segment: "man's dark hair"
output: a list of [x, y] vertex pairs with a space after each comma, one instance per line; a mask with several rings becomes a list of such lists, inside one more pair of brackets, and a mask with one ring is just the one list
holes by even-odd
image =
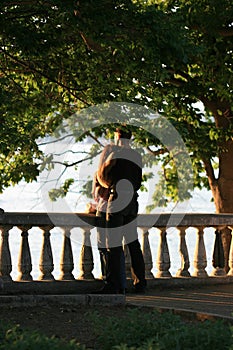
[[116, 127], [116, 132], [119, 133], [120, 138], [129, 139], [131, 138], [132, 134], [133, 133], [129, 130], [128, 130], [118, 127], [117, 129]]

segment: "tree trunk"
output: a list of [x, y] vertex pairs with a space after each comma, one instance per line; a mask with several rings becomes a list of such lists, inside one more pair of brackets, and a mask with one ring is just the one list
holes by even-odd
[[218, 178], [215, 183], [210, 185], [214, 199], [215, 204], [217, 213], [233, 213], [233, 141], [228, 141], [226, 144], [226, 150], [220, 153], [219, 160], [219, 174]]
[[[215, 181], [209, 178], [210, 187], [212, 192], [216, 209], [216, 213], [233, 213], [233, 141], [231, 140], [226, 143], [225, 151], [221, 152], [219, 156], [219, 173], [218, 177]], [[231, 229], [226, 228], [221, 231], [221, 236], [224, 253], [225, 267], [227, 273], [229, 269], [228, 263], [229, 257], [229, 253], [231, 241]]]

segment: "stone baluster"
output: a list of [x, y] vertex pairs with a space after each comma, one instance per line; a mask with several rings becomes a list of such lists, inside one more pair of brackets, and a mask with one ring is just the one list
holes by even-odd
[[43, 237], [41, 253], [40, 258], [39, 268], [41, 272], [40, 277], [39, 275], [39, 280], [54, 280], [54, 276], [52, 274], [53, 268], [54, 270], [53, 257], [50, 239], [50, 230], [54, 227], [52, 226], [43, 226], [39, 228], [43, 231]]
[[178, 228], [178, 229], [180, 237], [179, 250], [179, 251], [181, 258], [181, 268], [177, 271], [176, 276], [177, 277], [190, 277], [190, 274], [188, 270], [190, 266], [189, 256], [186, 241], [186, 237], [185, 239], [186, 233], [186, 227], [182, 227]]
[[[229, 276], [233, 276], [233, 240], [232, 238], [231, 241], [229, 256], [229, 270], [227, 274]], [[231, 229], [231, 234], [233, 239], [233, 225], [232, 227], [228, 227]]]
[[140, 228], [142, 231], [142, 250], [144, 258], [145, 266], [145, 277], [148, 278], [154, 278], [154, 277], [151, 271], [153, 267], [153, 264], [151, 250], [149, 240], [149, 234], [148, 227], [140, 227]]
[[223, 248], [222, 239], [221, 234], [222, 236], [221, 228], [215, 230], [215, 241], [214, 248], [213, 257], [212, 261], [213, 269], [211, 273], [211, 276], [224, 276], [226, 275], [225, 266], [224, 252]]
[[125, 268], [126, 278], [132, 278], [131, 260], [130, 254], [127, 244], [125, 243], [125, 239], [123, 239], [123, 247], [125, 258]]
[[9, 225], [3, 225], [5, 226], [0, 226], [1, 235], [0, 254], [0, 279], [7, 282], [12, 281], [12, 278], [10, 274], [12, 270], [12, 263], [10, 250], [9, 245], [9, 230], [13, 227]]
[[194, 271], [192, 275], [192, 276], [197, 277], [208, 277], [207, 273], [205, 269], [207, 266], [206, 250], [205, 247], [203, 235], [204, 235], [204, 231], [203, 227], [199, 227], [197, 230], [197, 237], [195, 249], [194, 254]]
[[218, 228], [221, 230], [221, 239], [223, 247], [224, 253], [224, 270], [228, 273], [230, 268], [229, 265], [230, 245], [231, 247], [232, 232], [230, 226], [228, 226], [224, 225], [224, 228], [221, 224], [222, 227]]
[[18, 264], [18, 271], [19, 273], [17, 279], [19, 281], [32, 281], [31, 270], [32, 272], [32, 265], [30, 249], [28, 239], [28, 230], [30, 230], [32, 226], [30, 225], [26, 225], [24, 226], [18, 226], [18, 227], [21, 231], [21, 244], [19, 253]]
[[71, 236], [70, 228], [68, 227], [64, 227], [63, 229], [62, 227], [63, 235], [63, 242], [61, 254], [60, 264], [60, 268], [61, 272], [59, 278], [59, 280], [74, 280], [74, 276], [73, 276], [72, 272], [74, 268], [73, 255], [72, 249], [70, 236]]
[[87, 227], [82, 228], [83, 234], [83, 242], [81, 252], [79, 265], [80, 269], [80, 274], [78, 278], [79, 279], [83, 280], [84, 279], [94, 279], [94, 277], [92, 271], [94, 267], [93, 256], [93, 255], [90, 238], [90, 234], [91, 228], [87, 226]]
[[167, 233], [165, 228], [161, 228], [160, 231], [160, 237], [158, 249], [157, 259], [156, 263], [158, 270], [156, 277], [160, 278], [161, 277], [171, 277], [171, 273], [169, 272], [170, 266], [170, 258], [167, 241]]

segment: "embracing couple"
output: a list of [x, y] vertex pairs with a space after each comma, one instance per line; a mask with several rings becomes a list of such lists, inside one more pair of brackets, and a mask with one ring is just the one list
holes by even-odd
[[106, 145], [101, 154], [99, 165], [93, 181], [93, 195], [97, 205], [97, 226], [98, 248], [100, 252], [102, 275], [106, 277], [104, 287], [100, 290], [93, 293], [102, 294], [124, 294], [126, 287], [125, 261], [122, 243], [124, 237], [130, 253], [132, 270], [134, 279], [133, 284], [133, 291], [137, 293], [144, 293], [146, 288], [145, 267], [143, 256], [138, 238], [137, 227], [138, 201], [138, 196], [137, 192], [141, 186], [142, 178], [142, 160], [141, 155], [130, 147], [131, 132], [124, 127], [116, 128], [115, 135], [115, 144]]

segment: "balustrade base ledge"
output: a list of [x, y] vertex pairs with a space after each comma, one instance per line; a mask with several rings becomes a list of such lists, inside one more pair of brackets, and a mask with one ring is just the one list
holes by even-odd
[[45, 305], [76, 306], [96, 306], [94, 305], [103, 306], [120, 306], [125, 305], [125, 295], [101, 295], [79, 294], [72, 295], [68, 294], [59, 295], [55, 294], [47, 295], [42, 295], [38, 294], [38, 295], [3, 295], [0, 296], [0, 308], [8, 307], [29, 307]]
[[[92, 291], [100, 289], [103, 285], [103, 281], [99, 279], [93, 280], [85, 280], [63, 281], [56, 280], [52, 281], [21, 281], [23, 282], [15, 281], [2, 281], [0, 288], [0, 295], [64, 295], [83, 295], [91, 293]], [[229, 284], [233, 283], [233, 276], [225, 276], [213, 277], [209, 276], [208, 278], [194, 277], [177, 277], [171, 278], [167, 277], [159, 278], [151, 278], [147, 279], [147, 286], [148, 290], [153, 289], [153, 290], [167, 288], [190, 288], [206, 285]], [[132, 279], [127, 279], [127, 285], [129, 293], [132, 285]]]
[[233, 276], [209, 276], [207, 277], [173, 277], [171, 278], [167, 277], [157, 278], [147, 279], [147, 282], [148, 288], [154, 289], [159, 288], [168, 288], [166, 287], [173, 288], [191, 288], [201, 286], [215, 285], [222, 284], [233, 284]]
[[47, 294], [48, 295], [52, 294], [63, 295], [70, 294], [68, 295], [81, 294], [85, 294], [89, 293], [94, 290], [101, 288], [104, 281], [96, 279], [97, 280], [85, 280], [63, 281], [54, 280], [52, 281], [21, 281], [23, 282], [16, 281], [6, 282], [2, 282], [2, 286], [0, 289], [0, 295], [20, 295], [24, 294], [31, 295]]

